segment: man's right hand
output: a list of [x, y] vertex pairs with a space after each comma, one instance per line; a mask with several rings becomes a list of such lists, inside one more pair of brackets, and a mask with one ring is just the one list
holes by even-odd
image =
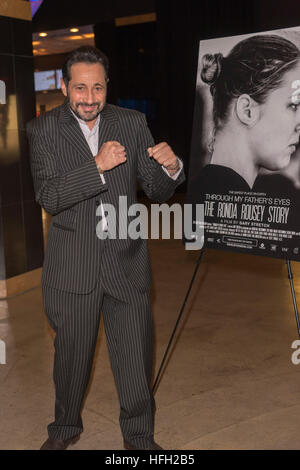
[[115, 141], [108, 141], [103, 144], [100, 149], [98, 153], [95, 157], [95, 161], [101, 172], [105, 171], [110, 170], [119, 165], [127, 160], [126, 156], [125, 147], [120, 144], [119, 142]]

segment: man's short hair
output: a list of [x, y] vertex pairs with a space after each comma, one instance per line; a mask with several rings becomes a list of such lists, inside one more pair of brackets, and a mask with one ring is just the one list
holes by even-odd
[[71, 78], [71, 66], [77, 63], [81, 63], [94, 64], [98, 63], [102, 65], [105, 71], [106, 82], [108, 82], [109, 61], [105, 54], [101, 51], [95, 47], [91, 46], [81, 46], [68, 54], [62, 67], [62, 74], [64, 82], [67, 88]]

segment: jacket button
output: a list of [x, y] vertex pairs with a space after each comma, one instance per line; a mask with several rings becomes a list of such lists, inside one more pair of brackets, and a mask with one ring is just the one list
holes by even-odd
[[95, 201], [96, 206], [99, 206], [100, 205], [100, 201], [96, 200], [96, 203]]

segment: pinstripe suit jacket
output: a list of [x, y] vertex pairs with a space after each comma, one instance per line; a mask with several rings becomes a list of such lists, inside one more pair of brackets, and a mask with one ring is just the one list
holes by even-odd
[[101, 201], [115, 206], [118, 219], [119, 196], [127, 196], [128, 207], [136, 202], [137, 179], [150, 199], [160, 202], [168, 200], [173, 193], [176, 186], [184, 180], [183, 170], [176, 182], [167, 176], [159, 164], [148, 156], [147, 148], [154, 145], [153, 139], [147, 126], [144, 115], [136, 111], [121, 108], [107, 104], [101, 113], [99, 133], [99, 148], [105, 141], [118, 141], [126, 148], [127, 162], [105, 173], [105, 185], [101, 180], [93, 156], [77, 121], [71, 113], [68, 100], [62, 105], [29, 122], [27, 127], [31, 156], [31, 166], [37, 202], [49, 213], [53, 215], [48, 235], [47, 246], [43, 268], [42, 283], [57, 289], [77, 293], [87, 293], [93, 290], [101, 274], [101, 262], [106, 245], [110, 243], [110, 251], [115, 256], [105, 268], [122, 275], [138, 289], [142, 291], [149, 289], [151, 282], [151, 273], [146, 241], [142, 239], [133, 240], [129, 239], [101, 240], [96, 236], [96, 226], [99, 221], [96, 210]]

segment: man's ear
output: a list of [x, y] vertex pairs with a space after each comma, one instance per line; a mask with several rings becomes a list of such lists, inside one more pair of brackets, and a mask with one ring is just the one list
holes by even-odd
[[60, 80], [61, 84], [61, 88], [62, 92], [64, 95], [65, 96], [67, 97], [67, 88], [63, 79], [62, 77]]
[[244, 124], [251, 127], [256, 124], [260, 116], [260, 108], [258, 103], [254, 100], [247, 94], [243, 94], [239, 96], [236, 102], [236, 114], [239, 120]]

